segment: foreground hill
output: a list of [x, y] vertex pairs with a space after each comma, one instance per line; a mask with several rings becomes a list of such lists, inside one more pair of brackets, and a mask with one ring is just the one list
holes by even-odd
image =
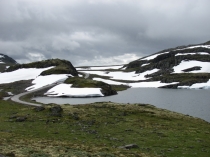
[[157, 108], [153, 106], [144, 104], [119, 104], [108, 102], [80, 105], [64, 105], [58, 106], [51, 104], [44, 107], [39, 107], [35, 108], [17, 104], [13, 102], [0, 100], [0, 122], [1, 126], [0, 133], [0, 156], [35, 157], [56, 157], [60, 156], [91, 157], [149, 157], [165, 156], [174, 157], [180, 156], [193, 157], [208, 157], [210, 150], [210, 124], [200, 119]]
[[103, 81], [112, 84], [122, 84], [127, 85], [133, 87], [151, 87], [174, 88], [210, 88], [210, 41], [205, 43], [196, 45], [182, 46], [161, 51], [152, 55], [141, 58], [137, 60], [133, 61], [128, 64], [119, 66], [99, 67], [78, 67], [77, 70], [88, 73], [92, 74], [93, 79]]

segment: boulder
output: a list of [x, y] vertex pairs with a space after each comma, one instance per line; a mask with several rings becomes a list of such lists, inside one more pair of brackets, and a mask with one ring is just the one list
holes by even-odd
[[126, 149], [139, 148], [138, 145], [134, 144], [130, 144], [128, 145], [117, 147], [121, 149]]
[[63, 109], [59, 106], [55, 106], [49, 109], [51, 117], [52, 116], [61, 117], [62, 115]]

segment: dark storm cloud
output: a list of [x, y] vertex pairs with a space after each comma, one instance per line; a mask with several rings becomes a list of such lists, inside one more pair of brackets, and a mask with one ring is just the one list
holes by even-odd
[[161, 0], [149, 0], [147, 1], [133, 0], [64, 0], [60, 1], [56, 0], [0, 0], [0, 53], [6, 54], [21, 62], [28, 62], [51, 58], [58, 58], [70, 60], [75, 65], [83, 65], [118, 64], [125, 63], [167, 48], [183, 45], [200, 43], [209, 40], [210, 34], [210, 23], [209, 18], [210, 12], [209, 8], [210, 4], [210, 0], [176, 0], [178, 1], [169, 0], [165, 1]]

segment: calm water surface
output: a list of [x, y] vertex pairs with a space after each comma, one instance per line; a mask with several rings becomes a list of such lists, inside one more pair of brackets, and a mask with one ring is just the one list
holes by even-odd
[[34, 99], [38, 102], [41, 102], [46, 104], [50, 103], [63, 104], [69, 104], [73, 105], [78, 104], [84, 104], [96, 102], [110, 101], [120, 103], [142, 103], [151, 104], [159, 108], [162, 108], [181, 113], [190, 115], [196, 117], [198, 117], [207, 121], [210, 122], [210, 90], [200, 90], [178, 89], [169, 89], [149, 88], [132, 88], [125, 91], [119, 92], [118, 91], [118, 95], [111, 96], [107, 97], [89, 98], [59, 98], [39, 97]]

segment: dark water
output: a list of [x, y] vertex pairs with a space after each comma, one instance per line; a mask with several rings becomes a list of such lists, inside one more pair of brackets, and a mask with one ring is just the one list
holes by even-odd
[[75, 105], [76, 104], [84, 104], [96, 102], [109, 101], [120, 103], [142, 103], [151, 104], [159, 108], [162, 108], [181, 113], [190, 115], [194, 117], [198, 117], [207, 121], [210, 122], [210, 90], [200, 90], [178, 89], [169, 89], [147, 88], [133, 88], [125, 91], [119, 92], [118, 91], [118, 95], [106, 97], [90, 98], [58, 98], [40, 97], [35, 99], [36, 101], [44, 103], [69, 104]]

